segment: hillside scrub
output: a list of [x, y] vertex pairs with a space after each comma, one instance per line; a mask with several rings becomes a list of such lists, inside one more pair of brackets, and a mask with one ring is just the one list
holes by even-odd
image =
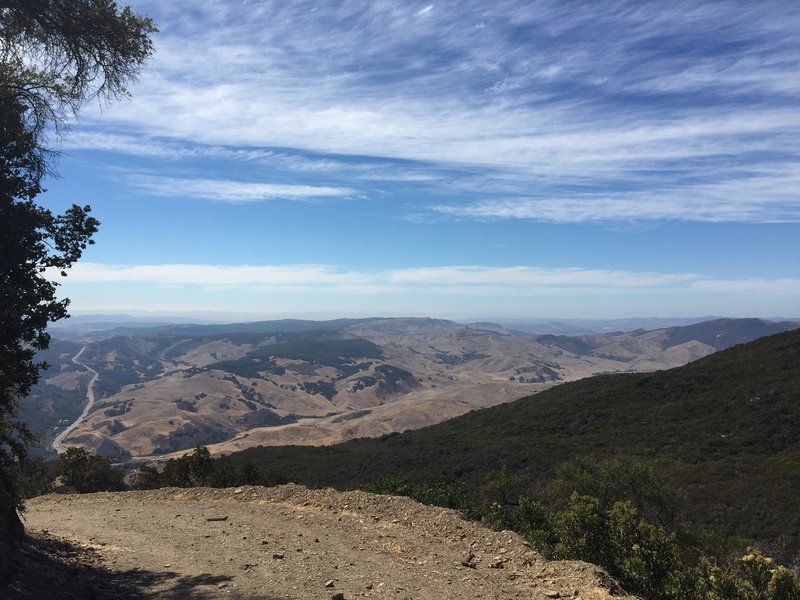
[[[372, 493], [405, 496], [425, 504], [458, 510], [467, 518], [499, 530], [511, 530], [521, 535], [545, 557], [551, 560], [580, 560], [599, 565], [620, 581], [624, 589], [649, 600], [800, 600], [800, 580], [794, 572], [752, 547], [732, 553], [731, 548], [743, 548], [744, 541], [724, 539], [693, 530], [675, 516], [680, 514], [680, 492], [659, 478], [654, 464], [624, 459], [583, 458], [560, 466], [555, 479], [542, 489], [505, 469], [490, 473], [478, 494], [472, 491], [462, 482], [452, 479], [414, 481], [404, 476], [388, 476], [362, 487]], [[144, 464], [129, 478], [132, 489], [224, 487], [285, 484], [284, 478], [274, 475], [264, 476], [252, 462], [237, 466], [227, 457], [212, 458], [207, 448], [198, 447], [195, 451], [167, 462], [162, 470]], [[81, 493], [124, 489], [121, 472], [103, 457], [92, 456], [81, 448], [70, 448], [59, 460], [57, 471], [62, 480], [56, 491]], [[53, 474], [43, 464], [32, 463], [22, 473], [32, 479], [29, 487], [46, 493]]]
[[134, 472], [130, 479], [130, 488], [139, 490], [154, 489], [165, 487], [206, 487], [221, 488], [245, 485], [260, 485], [269, 486], [282, 484], [288, 482], [281, 477], [262, 474], [251, 462], [235, 466], [227, 456], [212, 458], [206, 447], [198, 447], [191, 453], [176, 459], [169, 459], [161, 471], [151, 465], [143, 465]]
[[[621, 459], [595, 459], [586, 457], [560, 466], [556, 479], [536, 494], [529, 482], [502, 469], [490, 475], [479, 494], [474, 494], [461, 482], [451, 479], [413, 481], [404, 476], [388, 476], [363, 487], [367, 492], [411, 497], [420, 503], [458, 510], [468, 519], [477, 520], [495, 529], [516, 531], [549, 560], [580, 560], [603, 566], [626, 590], [649, 600], [800, 600], [800, 580], [791, 569], [779, 565], [752, 546], [741, 555], [721, 550], [738, 544], [734, 539], [722, 544], [704, 543], [715, 538], [692, 530], [678, 520], [680, 492], [660, 479], [653, 464]], [[139, 489], [162, 487], [221, 487], [267, 481], [251, 463], [237, 473], [228, 457], [214, 458], [202, 446], [190, 454], [169, 461], [161, 473], [152, 466], [141, 466], [131, 481]]]
[[[710, 547], [696, 544], [705, 536], [678, 527], [671, 518], [669, 527], [645, 519], [643, 512], [654, 515], [673, 514], [676, 491], [659, 483], [650, 465], [614, 460], [597, 461], [585, 459], [559, 468], [559, 475], [541, 495], [513, 495], [512, 491], [525, 483], [503, 471], [486, 484], [483, 498], [472, 497], [459, 482], [443, 480], [413, 483], [403, 477], [388, 477], [367, 487], [370, 492], [408, 496], [420, 502], [461, 510], [466, 517], [480, 520], [497, 530], [512, 530], [522, 535], [549, 560], [580, 560], [603, 566], [629, 592], [651, 600], [800, 600], [800, 578], [789, 568], [778, 565], [758, 549], [749, 548], [742, 557], [713, 555]], [[581, 493], [592, 489], [597, 495]], [[565, 490], [572, 490], [565, 499]]]
[[606, 375], [567, 383], [520, 400], [471, 413], [424, 429], [372, 439], [359, 439], [328, 447], [289, 446], [252, 448], [230, 455], [234, 463], [249, 462], [288, 475], [302, 485], [354, 489], [399, 473], [414, 482], [447, 479], [461, 481], [473, 495], [480, 493], [489, 475], [505, 468], [532, 489], [541, 489], [556, 478], [559, 465], [576, 463], [584, 456], [609, 459], [620, 454], [646, 463], [657, 460], [658, 478], [682, 490], [679, 514], [670, 514], [670, 505], [659, 506], [657, 515], [631, 499], [647, 518], [663, 525], [678, 517], [696, 530], [717, 531], [725, 538], [749, 538], [788, 565], [800, 554], [800, 513], [797, 502], [800, 465], [800, 329], [731, 348], [679, 368], [654, 373]]

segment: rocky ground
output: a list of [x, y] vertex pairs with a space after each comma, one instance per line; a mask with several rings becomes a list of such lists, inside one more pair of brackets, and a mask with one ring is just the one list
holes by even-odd
[[453, 598], [564, 598], [598, 600], [625, 595], [601, 569], [581, 562], [547, 562], [512, 532], [497, 532], [464, 520], [455, 512], [421, 505], [405, 498], [328, 490], [311, 490], [294, 484], [272, 488], [246, 487], [231, 489], [179, 489], [82, 495], [51, 495], [29, 500], [24, 518], [30, 536], [17, 563], [21, 571], [9, 589], [0, 591], [0, 598], [106, 599], [127, 600], [144, 598], [183, 599], [327, 599], [380, 598], [430, 600]]

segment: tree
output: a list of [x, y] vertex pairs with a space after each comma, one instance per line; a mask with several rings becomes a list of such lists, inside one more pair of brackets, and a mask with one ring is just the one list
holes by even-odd
[[168, 460], [161, 474], [161, 485], [176, 487], [197, 487], [210, 485], [214, 469], [214, 462], [207, 447], [199, 446], [190, 454], [186, 454], [179, 458]]
[[111, 0], [0, 0], [0, 522], [12, 524], [14, 534], [0, 540], [0, 572], [7, 560], [9, 543], [20, 535], [21, 527], [14, 511], [14, 499], [19, 499], [10, 467], [23, 456], [31, 434], [13, 418], [21, 400], [38, 380], [39, 370], [47, 366], [35, 360], [35, 351], [48, 348], [47, 323], [66, 317], [68, 300], [56, 298], [57, 283], [51, 280], [52, 273], [64, 275], [91, 241], [99, 223], [89, 215], [89, 206], [74, 206], [57, 216], [33, 201], [42, 191], [42, 177], [51, 172], [54, 154], [47, 146], [47, 131], [63, 134], [71, 117], [89, 100], [109, 101], [126, 95], [126, 87], [152, 52], [150, 36], [155, 31], [151, 19], [136, 15], [128, 8], [120, 8]]
[[[113, 0], [0, 0], [0, 85], [25, 108], [25, 127], [34, 134], [38, 147], [35, 154], [41, 159], [46, 155], [43, 145], [39, 144], [46, 127], [64, 128], [70, 115], [75, 114], [86, 101], [94, 98], [117, 99], [127, 94], [127, 84], [135, 79], [142, 64], [152, 53], [151, 34], [156, 31], [151, 19], [133, 13], [129, 7], [119, 8]], [[46, 168], [46, 163], [40, 160], [40, 167]]]
[[59, 457], [58, 472], [64, 486], [70, 491], [81, 493], [104, 491], [119, 491], [125, 489], [123, 478], [124, 474], [121, 470], [113, 466], [109, 458], [91, 454], [81, 447], [70, 447]]
[[131, 478], [130, 483], [130, 488], [137, 490], [157, 489], [162, 487], [162, 483], [161, 474], [155, 465], [142, 465], [134, 473]]
[[33, 200], [41, 191], [37, 162], [35, 135], [24, 124], [24, 107], [11, 97], [0, 95], [0, 152], [0, 304], [0, 472], [6, 473], [13, 462], [22, 456], [30, 435], [24, 427], [12, 419], [21, 400], [38, 380], [39, 370], [46, 365], [35, 361], [35, 351], [48, 348], [50, 336], [45, 331], [47, 323], [66, 317], [68, 300], [57, 300], [56, 295], [57, 283], [49, 279], [47, 271], [52, 268], [63, 274], [78, 259], [97, 229], [98, 222], [88, 215], [89, 207], [74, 206], [58, 217], [38, 205]]

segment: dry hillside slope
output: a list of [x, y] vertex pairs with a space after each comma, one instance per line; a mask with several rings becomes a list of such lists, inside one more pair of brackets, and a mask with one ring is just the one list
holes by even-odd
[[[251, 324], [252, 331], [162, 333], [111, 337], [86, 343], [79, 355], [65, 352], [50, 360], [59, 367], [55, 376], [44, 379], [39, 391], [54, 398], [73, 397], [73, 404], [84, 405], [87, 368], [100, 373], [93, 390], [97, 401], [85, 418], [78, 419], [64, 441], [119, 460], [169, 456], [204, 444], [217, 452], [231, 452], [258, 445], [328, 445], [355, 438], [374, 437], [438, 423], [477, 409], [509, 402], [560, 383], [603, 373], [652, 371], [687, 364], [729, 344], [793, 326], [756, 320], [722, 320], [669, 329], [574, 336], [525, 334], [486, 324], [467, 325], [428, 319], [375, 319], [350, 323], [310, 323], [298, 331], [272, 331]], [[45, 421], [31, 413], [40, 431], [59, 431], [70, 421]]]
[[570, 598], [593, 600], [625, 596], [600, 568], [581, 562], [547, 562], [512, 532], [496, 532], [464, 520], [454, 511], [420, 505], [406, 498], [329, 490], [310, 490], [295, 484], [272, 488], [248, 487], [229, 489], [198, 488], [81, 495], [51, 495], [30, 500], [25, 518], [29, 529], [39, 536], [56, 536], [61, 547], [90, 549], [90, 558], [106, 577], [98, 581], [83, 581], [76, 569], [68, 584], [54, 592], [52, 577], [45, 575], [20, 581], [9, 592], [11, 598], [74, 598], [91, 596], [98, 598], [222, 598], [259, 599], [384, 598], [434, 600], [449, 598], [525, 599]]

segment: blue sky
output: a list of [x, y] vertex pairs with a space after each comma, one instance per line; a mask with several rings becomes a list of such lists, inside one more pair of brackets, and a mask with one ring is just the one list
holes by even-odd
[[60, 144], [59, 178], [48, 181], [43, 203], [56, 210], [74, 202], [91, 204], [102, 225], [96, 241], [62, 285], [75, 313], [140, 311], [233, 319], [240, 318], [414, 315], [450, 318], [688, 316], [800, 316], [800, 5], [796, 1], [722, 2], [559, 1], [343, 2], [136, 0], [130, 6], [157, 21], [156, 53], [124, 102], [87, 105]]

